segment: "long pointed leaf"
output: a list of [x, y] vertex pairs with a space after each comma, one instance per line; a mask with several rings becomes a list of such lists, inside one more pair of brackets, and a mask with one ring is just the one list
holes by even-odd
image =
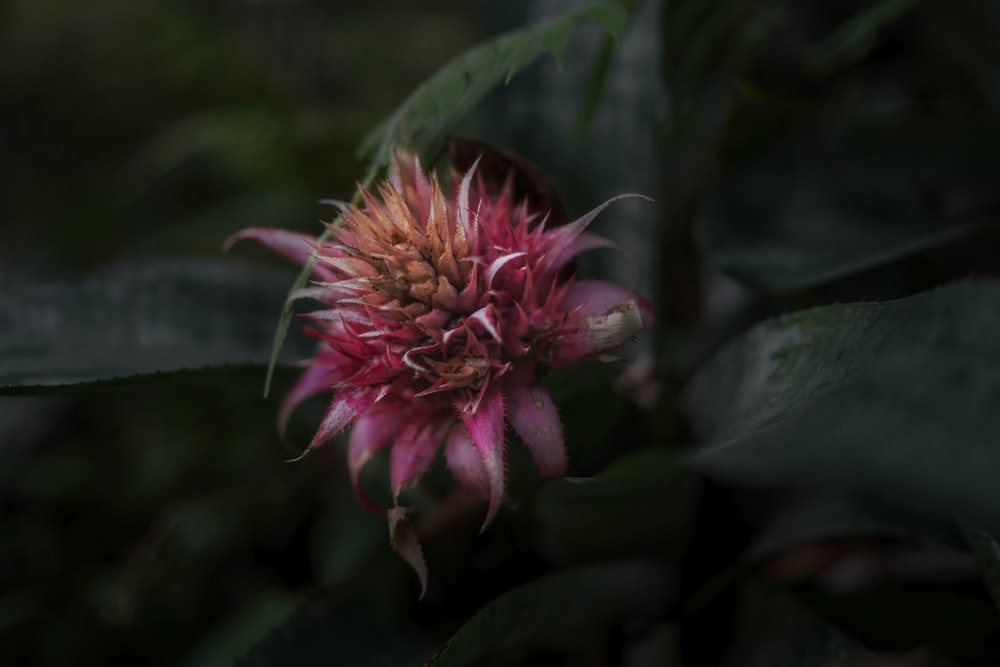
[[627, 19], [626, 11], [614, 2], [593, 2], [549, 20], [500, 36], [469, 51], [447, 64], [415, 90], [391, 116], [368, 135], [359, 148], [359, 153], [371, 157], [370, 177], [388, 164], [394, 149], [399, 146], [408, 145], [419, 153], [425, 151], [441, 140], [449, 127], [466, 113], [492, 89], [502, 83], [509, 82], [512, 77], [547, 51], [559, 61], [567, 44], [578, 26], [585, 21], [596, 23], [617, 41], [621, 39]]
[[[101, 278], [74, 284], [39, 285], [8, 291], [0, 297], [0, 394], [46, 393], [178, 377], [191, 379], [263, 373], [268, 357], [270, 327], [268, 315], [283, 303], [286, 272], [256, 268], [230, 261], [161, 263], [117, 269]], [[306, 346], [299, 339], [280, 360], [282, 366], [308, 355]]]

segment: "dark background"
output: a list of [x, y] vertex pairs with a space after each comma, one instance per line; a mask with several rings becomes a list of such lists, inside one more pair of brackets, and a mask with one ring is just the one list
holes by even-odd
[[[57, 0], [8, 0], [0, 11], [0, 293], [37, 283], [72, 282], [116, 265], [182, 256], [215, 259], [226, 236], [249, 225], [318, 230], [330, 211], [315, 202], [324, 197], [348, 198], [365, 165], [353, 155], [361, 136], [436, 68], [519, 14], [455, 2], [183, 1], [68, 3]], [[286, 616], [317, 583], [343, 579], [371, 549], [386, 550], [384, 520], [357, 509], [336, 451], [305, 466], [288, 466], [274, 424], [281, 382], [266, 402], [260, 398], [264, 378], [252, 377], [244, 385], [144, 386], [80, 396], [0, 399], [0, 664], [104, 664], [138, 659], [155, 664], [224, 664]], [[272, 262], [266, 253], [241, 247], [242, 255]], [[259, 317], [276, 325], [279, 312], [261, 312]]]
[[[728, 650], [731, 665], [806, 665], [794, 652], [816, 650], [814, 664], [832, 665], [829, 638], [946, 664], [994, 664], [1000, 623], [968, 549], [975, 548], [986, 573], [1000, 571], [986, 533], [963, 536], [952, 517], [956, 507], [995, 531], [1000, 513], [989, 472], [996, 468], [996, 322], [991, 284], [967, 284], [874, 318], [889, 334], [867, 337], [871, 309], [837, 306], [902, 298], [957, 280], [998, 276], [1000, 201], [1000, 13], [994, 0], [778, 2], [677, 0], [639, 3], [617, 52], [592, 25], [574, 38], [561, 65], [547, 58], [492, 94], [453, 130], [513, 148], [546, 170], [576, 216], [620, 192], [642, 192], [658, 201], [618, 203], [593, 226], [628, 250], [627, 262], [610, 252], [583, 257], [580, 273], [609, 275], [651, 298], [659, 325], [622, 354], [630, 364], [586, 365], [548, 381], [566, 427], [573, 475], [607, 474], [586, 484], [557, 479], [540, 488], [520, 447], [510, 446], [509, 489], [518, 503], [479, 537], [480, 508], [454, 499], [448, 474], [439, 464], [419, 490], [443, 509], [422, 530], [432, 575], [428, 598], [416, 604], [417, 580], [388, 548], [385, 521], [356, 503], [335, 443], [297, 465], [283, 464], [313, 433], [323, 402], [302, 407], [284, 444], [275, 433], [278, 403], [292, 375], [281, 372], [265, 401], [260, 372], [213, 383], [147, 383], [86, 393], [0, 398], [0, 664], [225, 664], [257, 643], [256, 664], [285, 664], [292, 654], [330, 663], [429, 657], [483, 604], [526, 580], [551, 593], [537, 620], [507, 597], [492, 612], [519, 639], [495, 664], [625, 664], [713, 664]], [[296, 271], [248, 243], [221, 257], [222, 240], [244, 227], [269, 226], [317, 233], [331, 214], [320, 198], [349, 198], [368, 165], [354, 153], [362, 137], [438, 67], [486, 38], [572, 4], [566, 0], [525, 2], [111, 1], [5, 0], [0, 11], [0, 295], [15, 299], [32, 285], [68, 284], [176, 259], [273, 267], [278, 300]], [[798, 586], [793, 597], [754, 598], [737, 614], [733, 590], [763, 579]], [[733, 429], [744, 439], [698, 468], [677, 465], [695, 442], [728, 442]], [[464, 650], [504, 648], [507, 636], [487, 624], [468, 636]], [[792, 312], [774, 339], [745, 333], [757, 321]], [[732, 366], [703, 363], [731, 340], [742, 341]], [[250, 315], [266, 339], [280, 314], [271, 307]], [[56, 319], [69, 340], [89, 303]], [[860, 562], [864, 576], [847, 595], [835, 590]], [[654, 566], [620, 566], [615, 559], [652, 556]], [[298, 621], [261, 642], [304, 602]], [[546, 654], [533, 641], [563, 639]], [[661, 648], [636, 658], [650, 639]], [[687, 391], [695, 373], [703, 390]]]

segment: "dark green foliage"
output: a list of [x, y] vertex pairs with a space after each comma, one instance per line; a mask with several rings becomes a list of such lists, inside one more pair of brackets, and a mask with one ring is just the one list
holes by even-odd
[[535, 499], [534, 510], [537, 517], [538, 547], [550, 561], [571, 562], [639, 553], [678, 554], [680, 547], [677, 538], [684, 535], [690, 516], [687, 511], [697, 490], [696, 481], [677, 461], [677, 454], [665, 448], [648, 448], [625, 454], [595, 477], [556, 479], [542, 487]]
[[[0, 664], [209, 664], [656, 665], [733, 666], [992, 665], [1000, 655], [1000, 281], [1000, 8], [989, 0], [827, 0], [812, 3], [690, 0], [633, 2], [419, 3], [188, 3], [172, 0], [72, 8], [51, 0], [15, 0], [4, 12], [0, 161], [0, 534]], [[351, 199], [356, 179], [372, 186], [400, 145], [436, 161], [449, 133], [498, 144], [540, 166], [573, 217], [622, 191], [642, 192], [657, 202], [615, 204], [594, 225], [627, 251], [590, 253], [577, 272], [638, 286], [657, 308], [657, 328], [620, 352], [626, 363], [581, 365], [546, 378], [565, 425], [572, 477], [542, 481], [515, 437], [509, 445], [508, 504], [482, 535], [483, 505], [458, 491], [441, 461], [406, 498], [430, 570], [427, 592], [390, 548], [384, 517], [361, 508], [352, 496], [339, 441], [292, 466], [280, 462], [310, 437], [323, 402], [306, 403], [292, 422], [286, 451], [275, 432], [277, 405], [299, 361], [312, 353], [285, 298], [309, 276], [258, 264], [264, 253], [239, 245], [240, 259], [219, 257], [222, 239], [248, 225], [321, 231], [319, 198]], [[366, 469], [362, 485], [387, 502], [385, 456]], [[269, 358], [277, 367], [275, 398], [259, 398]]]
[[500, 596], [475, 614], [442, 648], [427, 664], [439, 667], [492, 664], [516, 664], [540, 648], [578, 653], [600, 650], [607, 627], [629, 616], [649, 620], [663, 613], [668, 605], [673, 583], [669, 574], [657, 565], [643, 562], [622, 562], [567, 569], [520, 586]]
[[830, 667], [870, 664], [875, 656], [864, 649], [862, 645], [826, 621], [793, 597], [783, 591], [759, 584], [748, 584], [741, 592], [735, 619], [736, 630], [722, 665], [728, 667]]
[[[271, 330], [260, 314], [279, 311], [283, 303], [288, 272], [263, 270], [232, 262], [163, 262], [119, 268], [105, 275], [76, 284], [54, 284], [9, 291], [0, 298], [0, 392], [10, 394], [38, 393], [56, 390], [73, 390], [145, 381], [195, 380], [234, 375], [246, 381], [262, 377], [270, 348]], [[305, 358], [310, 352], [300, 339], [286, 347], [284, 360]]]
[[249, 667], [278, 664], [307, 666], [335, 662], [363, 667], [368, 666], [420, 664], [436, 648], [434, 643], [407, 620], [407, 603], [412, 604], [399, 586], [402, 564], [395, 561], [387, 562], [387, 553], [366, 564], [367, 576], [347, 584], [325, 590], [308, 601], [292, 614], [288, 622], [274, 630], [235, 663]]
[[370, 158], [371, 176], [388, 165], [394, 150], [402, 145], [422, 154], [433, 153], [447, 132], [497, 85], [510, 82], [517, 73], [547, 52], [561, 64], [567, 47], [580, 23], [590, 21], [599, 24], [615, 42], [620, 42], [625, 26], [626, 12], [614, 2], [589, 2], [582, 7], [529, 27], [501, 36], [465, 53], [445, 66], [417, 88], [396, 111], [369, 133], [359, 148], [361, 154]]
[[[995, 445], [1000, 423], [1000, 352], [1000, 312], [984, 305], [1000, 302], [1000, 282], [959, 282], [899, 301], [865, 304], [840, 304], [799, 311], [760, 324], [723, 350], [695, 377], [685, 401], [696, 433], [707, 445], [694, 459], [695, 465], [732, 480], [768, 484], [830, 485], [882, 493], [894, 499], [909, 499], [916, 507], [928, 506], [973, 513], [994, 526], [1000, 525], [1000, 505], [993, 472], [1000, 464], [1000, 450]], [[914, 381], [914, 365], [920, 369], [919, 381]]]

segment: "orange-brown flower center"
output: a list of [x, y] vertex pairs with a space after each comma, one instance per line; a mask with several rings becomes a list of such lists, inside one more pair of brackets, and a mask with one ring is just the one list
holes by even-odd
[[406, 243], [399, 243], [394, 246], [396, 253], [383, 259], [385, 265], [386, 279], [378, 285], [392, 297], [403, 302], [415, 300], [439, 309], [453, 311], [458, 305], [458, 288], [429, 261], [413, 245]]

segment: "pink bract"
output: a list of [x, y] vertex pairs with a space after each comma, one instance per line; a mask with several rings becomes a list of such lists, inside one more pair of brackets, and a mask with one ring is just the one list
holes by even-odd
[[631, 290], [608, 282], [575, 280], [570, 264], [579, 252], [613, 244], [584, 230], [617, 196], [572, 223], [547, 229], [544, 213], [515, 200], [509, 186], [491, 197], [474, 166], [446, 193], [435, 176], [424, 172], [415, 156], [398, 153], [388, 180], [375, 195], [364, 190], [362, 206], [341, 205], [342, 228], [331, 226], [329, 242], [284, 230], [255, 228], [240, 231], [226, 243], [251, 237], [302, 265], [316, 255], [313, 284], [299, 295], [323, 304], [308, 316], [320, 341], [316, 353], [284, 401], [280, 417], [282, 428], [295, 407], [313, 395], [333, 391], [332, 401], [307, 451], [319, 447], [353, 423], [348, 446], [349, 467], [356, 492], [360, 470], [374, 453], [391, 445], [391, 477], [394, 494], [414, 482], [428, 469], [442, 443], [448, 465], [458, 482], [470, 493], [490, 500], [484, 527], [491, 522], [504, 499], [506, 423], [522, 438], [541, 475], [565, 475], [567, 460], [561, 420], [548, 392], [537, 380], [550, 368], [564, 367], [622, 344], [653, 323], [649, 305]]

